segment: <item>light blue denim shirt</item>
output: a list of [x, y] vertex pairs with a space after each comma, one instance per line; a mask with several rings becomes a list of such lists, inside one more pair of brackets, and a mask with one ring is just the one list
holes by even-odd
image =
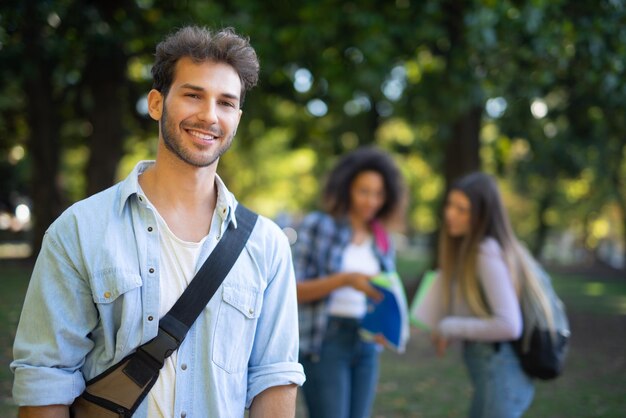
[[[153, 162], [140, 162], [124, 181], [69, 208], [48, 228], [30, 282], [14, 345], [14, 361], [10, 364], [14, 374], [13, 399], [19, 405], [70, 404], [85, 389], [85, 382], [116, 363], [157, 334], [159, 303], [159, 280], [168, 280], [159, 274], [159, 240], [156, 217], [139, 190], [138, 177]], [[256, 395], [269, 387], [304, 382], [303, 370], [298, 361], [298, 323], [294, 273], [288, 241], [280, 229], [268, 218], [260, 217], [251, 236], [235, 265], [203, 312], [193, 325], [179, 349], [175, 392], [175, 417], [242, 417]], [[215, 247], [230, 221], [236, 224], [234, 215], [237, 202], [218, 177], [218, 200], [208, 238], [204, 242], [196, 271]], [[145, 400], [133, 416], [145, 418], [147, 404]]]

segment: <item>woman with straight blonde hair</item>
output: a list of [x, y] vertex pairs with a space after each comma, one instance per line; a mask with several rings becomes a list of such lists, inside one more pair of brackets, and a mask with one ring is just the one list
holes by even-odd
[[530, 377], [525, 374], [511, 343], [522, 335], [523, 320], [520, 304], [521, 288], [535, 297], [544, 308], [548, 309], [547, 299], [538, 291], [537, 278], [533, 272], [530, 255], [518, 241], [512, 229], [495, 180], [487, 174], [474, 172], [455, 181], [447, 193], [444, 210], [444, 226], [440, 233], [438, 259], [439, 271], [432, 293], [435, 307], [433, 316], [431, 337], [439, 355], [443, 355], [450, 341], [458, 340], [463, 342], [463, 358], [474, 388], [469, 418], [519, 418], [530, 405], [534, 395], [534, 387]]

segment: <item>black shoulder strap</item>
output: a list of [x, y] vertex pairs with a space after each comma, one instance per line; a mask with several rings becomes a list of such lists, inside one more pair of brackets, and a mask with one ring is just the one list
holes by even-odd
[[[137, 351], [148, 355], [147, 360], [154, 365], [157, 371], [163, 366], [165, 359], [179, 347], [190, 327], [206, 306], [231, 269], [245, 245], [256, 223], [258, 216], [239, 203], [236, 210], [237, 228], [234, 228], [233, 223], [229, 223], [226, 233], [169, 312], [160, 321], [157, 337], [139, 347]], [[136, 380], [145, 380], [141, 378]]]
[[231, 269], [245, 245], [255, 225], [258, 216], [239, 203], [236, 210], [237, 228], [233, 228], [233, 222], [229, 223], [227, 231], [222, 239], [200, 269], [185, 291], [168, 313], [167, 316], [172, 316], [189, 328], [202, 311]]

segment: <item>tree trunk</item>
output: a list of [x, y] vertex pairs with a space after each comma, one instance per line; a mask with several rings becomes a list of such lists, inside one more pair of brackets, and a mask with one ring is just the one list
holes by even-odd
[[[455, 180], [465, 174], [475, 171], [480, 170], [480, 144], [479, 137], [482, 114], [482, 108], [477, 106], [471, 108], [468, 112], [460, 116], [453, 125], [453, 135], [448, 141], [445, 148], [444, 163], [444, 172], [447, 190]], [[438, 254], [438, 234], [434, 234], [431, 247], [433, 258], [431, 268], [435, 268], [437, 264]], [[445, 202], [441, 199], [437, 213], [443, 213], [443, 206]]]
[[130, 88], [127, 78], [128, 57], [126, 51], [124, 32], [121, 28], [118, 15], [122, 12], [130, 16], [138, 9], [136, 3], [131, 0], [124, 0], [113, 2], [106, 0], [94, 0], [93, 3], [104, 22], [111, 27], [120, 29], [119, 33], [115, 31], [93, 34], [86, 39], [86, 64], [85, 73], [86, 89], [91, 95], [93, 106], [87, 111], [93, 130], [89, 140], [90, 155], [86, 170], [87, 196], [91, 195], [109, 187], [115, 182], [117, 167], [122, 156], [125, 136], [125, 120], [130, 119], [125, 113], [132, 108], [128, 105]]
[[94, 106], [88, 115], [94, 132], [89, 139], [90, 157], [86, 168], [87, 188], [86, 192], [88, 196], [108, 188], [114, 183], [118, 163], [123, 154], [124, 126], [124, 113], [129, 108], [127, 104], [128, 96], [125, 86], [126, 80], [127, 57], [123, 54], [123, 45], [111, 39], [99, 39], [96, 45], [90, 46], [86, 73], [87, 87], [92, 95]]
[[532, 246], [531, 251], [536, 258], [540, 257], [546, 241], [549, 229], [549, 227], [545, 221], [545, 214], [552, 203], [554, 192], [554, 188], [552, 183], [548, 184], [548, 189], [539, 200], [539, 206], [537, 210], [538, 223], [536, 236]]
[[[626, 189], [626, 185], [620, 177], [620, 166], [624, 163], [623, 157], [618, 159], [619, 162], [614, 170], [612, 177], [612, 182], [614, 186], [616, 200], [621, 212], [622, 234], [622, 241], [623, 247], [622, 252], [623, 260], [622, 269], [626, 274], [626, 195], [625, 197]], [[622, 156], [626, 154], [623, 151]]]
[[[53, 69], [44, 47], [40, 31], [41, 23], [37, 18], [25, 19], [24, 35], [25, 59], [24, 65], [25, 71], [24, 91], [27, 98], [27, 119], [29, 127], [28, 148], [31, 154], [32, 161], [30, 193], [32, 198], [32, 213], [33, 221], [32, 250], [31, 257], [35, 258], [39, 252], [45, 231], [61, 212], [63, 208], [61, 191], [57, 181], [57, 175], [59, 170], [60, 148], [60, 122], [61, 118], [57, 111], [59, 107], [53, 96], [52, 79]], [[33, 2], [29, 2], [25, 5], [31, 12], [30, 16], [36, 16]]]
[[622, 245], [623, 243], [622, 252], [622, 269], [626, 274], [626, 202], [623, 196], [620, 200], [620, 207], [622, 211]]
[[480, 146], [479, 137], [482, 113], [482, 108], [478, 106], [474, 106], [458, 118], [453, 125], [453, 135], [446, 144], [444, 166], [444, 173], [446, 181], [448, 188], [452, 182], [463, 175], [480, 169]]
[[26, 84], [25, 89], [27, 97], [31, 98], [27, 106], [27, 118], [30, 129], [29, 148], [32, 158], [31, 194], [33, 203], [33, 219], [34, 223], [32, 243], [32, 255], [36, 256], [38, 254], [45, 231], [62, 211], [62, 203], [61, 192], [57, 182], [57, 176], [59, 169], [59, 135], [60, 127], [58, 122], [61, 118], [55, 113], [56, 108], [50, 96], [51, 88], [46, 81], [46, 70], [41, 69], [38, 79], [29, 80]]

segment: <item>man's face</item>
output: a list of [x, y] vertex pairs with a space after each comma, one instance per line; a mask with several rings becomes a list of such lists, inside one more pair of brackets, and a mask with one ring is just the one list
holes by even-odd
[[194, 63], [190, 58], [182, 58], [176, 65], [172, 84], [162, 106], [162, 112], [160, 116], [160, 134], [166, 149], [186, 163], [196, 167], [204, 167], [214, 164], [230, 146], [237, 129], [241, 114], [240, 103], [241, 82], [235, 70], [227, 64], [210, 62]]

